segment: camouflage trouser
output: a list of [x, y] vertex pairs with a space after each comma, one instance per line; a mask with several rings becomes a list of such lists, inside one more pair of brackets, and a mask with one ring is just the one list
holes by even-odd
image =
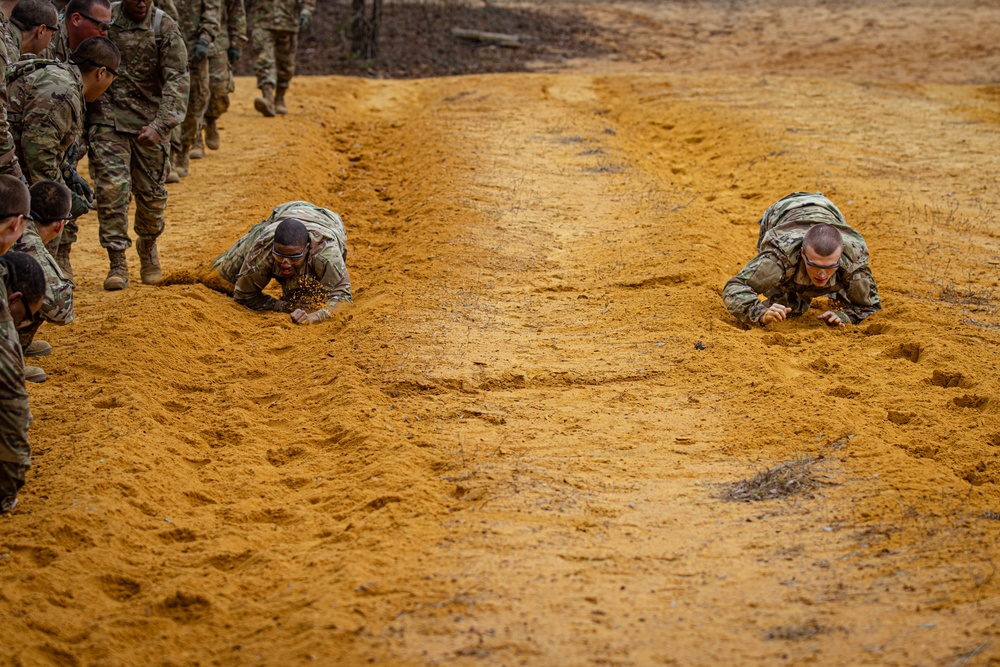
[[4, 461], [0, 461], [0, 513], [7, 511], [12, 508], [15, 500], [20, 489], [25, 483], [25, 476], [29, 466], [18, 463]]
[[251, 247], [255, 244], [261, 234], [261, 230], [273, 221], [269, 218], [255, 224], [248, 232], [229, 249], [216, 258], [212, 268], [218, 270], [222, 278], [231, 283], [235, 284]]
[[258, 56], [255, 66], [258, 88], [262, 88], [266, 84], [287, 89], [295, 71], [295, 60], [297, 45], [297, 33], [288, 31], [273, 30], [254, 27], [253, 32], [253, 39], [258, 51]]
[[204, 115], [209, 103], [210, 96], [209, 79], [209, 63], [207, 58], [201, 61], [189, 63], [190, 81], [189, 101], [185, 118], [181, 125], [181, 150], [188, 151], [194, 146], [198, 131], [202, 124]]
[[138, 236], [156, 238], [163, 232], [167, 193], [165, 183], [168, 167], [168, 148], [162, 144], [152, 147], [144, 146], [137, 141], [137, 135], [117, 132], [112, 126], [97, 125], [90, 127], [90, 172], [95, 187], [98, 211], [99, 236], [102, 247], [123, 251], [132, 245], [128, 233], [128, 213], [130, 201], [134, 196], [136, 207], [133, 230]]
[[227, 54], [224, 49], [221, 53], [209, 57], [209, 78], [210, 100], [204, 116], [218, 118], [226, 112], [230, 105], [229, 94], [235, 91], [235, 82]]

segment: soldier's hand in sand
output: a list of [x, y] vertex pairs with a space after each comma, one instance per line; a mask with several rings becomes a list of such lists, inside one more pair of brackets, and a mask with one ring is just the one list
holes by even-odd
[[317, 324], [325, 321], [323, 310], [310, 313], [300, 308], [292, 311], [290, 315], [293, 323], [306, 325], [311, 324]]
[[163, 137], [154, 129], [149, 125], [142, 127], [137, 139], [138, 142], [146, 146], [153, 147], [158, 145], [163, 142]]
[[761, 321], [764, 325], [774, 322], [779, 322], [784, 321], [791, 312], [792, 308], [777, 304], [773, 304], [764, 314]]
[[836, 313], [832, 311], [827, 311], [817, 316], [817, 319], [824, 322], [830, 326], [844, 326], [844, 323]]

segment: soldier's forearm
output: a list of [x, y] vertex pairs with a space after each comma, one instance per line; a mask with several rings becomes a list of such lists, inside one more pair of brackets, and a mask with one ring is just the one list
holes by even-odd
[[236, 302], [252, 310], [259, 311], [273, 311], [284, 312], [284, 302], [262, 292], [248, 294], [236, 293], [235, 298]]

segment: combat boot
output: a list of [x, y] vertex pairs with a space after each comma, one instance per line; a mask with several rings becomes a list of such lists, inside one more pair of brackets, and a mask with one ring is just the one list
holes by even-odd
[[110, 262], [110, 270], [104, 282], [103, 286], [105, 290], [110, 291], [122, 290], [129, 286], [129, 280], [128, 269], [124, 250], [120, 250], [108, 249], [108, 253]]
[[199, 130], [196, 135], [195, 143], [189, 152], [190, 159], [201, 159], [205, 157], [205, 152], [201, 130]]
[[47, 356], [51, 354], [52, 348], [48, 342], [40, 340], [33, 340], [30, 344], [23, 349], [23, 356], [26, 357]]
[[274, 105], [275, 113], [282, 115], [286, 115], [288, 111], [284, 98], [287, 88], [285, 87], [278, 87], [276, 91]]
[[72, 244], [68, 243], [61, 243], [58, 247], [55, 257], [55, 261], [66, 278], [72, 279], [73, 275], [73, 272], [70, 260], [70, 255]]
[[219, 134], [216, 118], [205, 116], [205, 146], [211, 150], [219, 150], [221, 143], [221, 138]]
[[168, 162], [169, 170], [165, 180], [166, 183], [177, 183], [181, 181], [180, 176], [177, 172], [175, 165], [176, 159], [176, 154], [172, 151], [168, 158]]
[[24, 380], [28, 382], [37, 383], [44, 383], [47, 379], [47, 375], [43, 369], [29, 365], [24, 365]]
[[270, 84], [265, 84], [260, 88], [262, 95], [254, 99], [254, 106], [256, 110], [266, 117], [274, 117], [276, 113], [274, 102], [274, 87]]
[[189, 173], [190, 163], [190, 159], [188, 151], [184, 150], [180, 150], [174, 157], [174, 168], [179, 176], [183, 178], [187, 177]]
[[154, 285], [162, 281], [162, 275], [155, 238], [147, 237], [138, 237], [136, 247], [140, 260], [140, 274], [143, 284]]

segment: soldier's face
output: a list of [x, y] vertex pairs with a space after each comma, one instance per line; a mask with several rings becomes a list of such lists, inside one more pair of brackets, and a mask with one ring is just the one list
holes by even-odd
[[283, 278], [288, 278], [294, 275], [304, 263], [306, 259], [306, 255], [307, 245], [299, 246], [290, 246], [282, 244], [274, 243], [272, 250], [272, 257], [275, 272]]
[[842, 254], [842, 248], [829, 256], [818, 255], [812, 248], [806, 247], [802, 247], [802, 254], [805, 264], [806, 271], [813, 284], [818, 287], [822, 287], [826, 285], [836, 272], [839, 266], [839, 260]]
[[149, 0], [123, 0], [123, 9], [125, 14], [135, 21], [139, 21], [143, 20], [148, 12], [150, 5]]
[[108, 32], [107, 26], [111, 20], [111, 9], [95, 4], [86, 14], [74, 13], [68, 23], [67, 31], [71, 48], [75, 49], [85, 39], [98, 36], [107, 36]]

